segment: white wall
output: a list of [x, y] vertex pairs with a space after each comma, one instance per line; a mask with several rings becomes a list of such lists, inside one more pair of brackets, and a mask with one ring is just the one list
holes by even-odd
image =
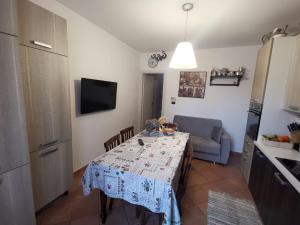
[[290, 67], [290, 63], [292, 60], [295, 44], [295, 37], [286, 37], [282, 38], [278, 38], [274, 39], [271, 59], [270, 63], [268, 79], [266, 87], [266, 91], [263, 108], [260, 127], [259, 131], [259, 135], [268, 134], [266, 135], [275, 134], [281, 134], [288, 135], [289, 133], [287, 126], [290, 122], [295, 122], [300, 115], [289, 112], [283, 110], [284, 106], [285, 97], [289, 71]]
[[[164, 82], [163, 113], [171, 122], [175, 114], [218, 119], [222, 120], [225, 130], [231, 135], [233, 142], [233, 151], [241, 152], [242, 150], [247, 118], [247, 112], [249, 105], [257, 54], [258, 46], [248, 46], [244, 47], [239, 47], [197, 50], [196, 54], [198, 65], [197, 71], [208, 71], [205, 95], [205, 99], [184, 98], [178, 97], [179, 75], [179, 71], [167, 68], [173, 52], [168, 52], [168, 58], [162, 62], [154, 69], [150, 69], [146, 64], [150, 54], [142, 54], [140, 65], [142, 72], [154, 73], [161, 72], [165, 74]], [[242, 80], [239, 87], [213, 86], [209, 86], [209, 82], [210, 72], [213, 67], [220, 68], [226, 67], [230, 69], [236, 69], [241, 66], [245, 67], [247, 71], [246, 79]], [[177, 98], [176, 104], [172, 106], [170, 99], [172, 96]]]
[[[106, 139], [119, 132], [120, 129], [130, 125], [137, 127], [138, 92], [139, 58], [139, 53], [87, 20], [56, 1], [42, 0], [31, 0], [35, 3], [67, 19], [68, 29], [69, 53], [69, 67], [70, 81], [71, 103], [73, 155], [74, 171], [80, 168], [105, 151], [103, 144]], [[115, 110], [106, 112], [96, 113], [84, 116], [77, 116], [76, 112], [75, 81], [81, 79], [81, 77], [106, 80], [118, 82], [117, 105]]]

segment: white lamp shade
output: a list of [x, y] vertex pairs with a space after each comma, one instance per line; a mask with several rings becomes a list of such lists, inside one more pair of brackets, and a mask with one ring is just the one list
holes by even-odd
[[191, 43], [189, 42], [182, 42], [178, 43], [175, 51], [172, 57], [169, 67], [175, 69], [192, 69], [197, 68], [197, 64], [193, 48]]

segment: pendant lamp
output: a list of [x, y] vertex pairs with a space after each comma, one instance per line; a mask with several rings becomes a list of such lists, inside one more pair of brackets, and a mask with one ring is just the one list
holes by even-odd
[[184, 3], [182, 7], [183, 11], [187, 12], [186, 13], [185, 30], [185, 34], [184, 41], [177, 44], [177, 46], [171, 60], [169, 67], [175, 69], [192, 69], [197, 68], [197, 64], [193, 48], [192, 43], [187, 41], [187, 28], [188, 16], [188, 12], [193, 9], [193, 4], [191, 3]]

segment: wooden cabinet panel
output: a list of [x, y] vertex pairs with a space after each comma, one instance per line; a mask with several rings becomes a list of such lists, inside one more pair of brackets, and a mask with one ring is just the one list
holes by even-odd
[[244, 142], [244, 149], [241, 162], [241, 171], [247, 182], [248, 183], [249, 183], [249, 179], [251, 168], [253, 154], [254, 148], [254, 144], [253, 140], [251, 140], [246, 134]]
[[37, 210], [44, 206], [68, 190], [72, 182], [72, 160], [71, 141], [66, 143], [62, 143], [36, 152], [31, 153], [31, 166], [32, 170], [33, 190], [34, 195], [35, 209]]
[[292, 60], [289, 71], [288, 86], [287, 84], [286, 101], [285, 108], [290, 111], [298, 112], [300, 113], [300, 62], [300, 35], [298, 35], [295, 39], [295, 46], [294, 51], [292, 55]]
[[18, 3], [19, 25], [20, 35], [20, 43], [27, 46], [36, 48], [64, 55], [67, 55], [68, 50], [67, 45], [67, 24], [65, 19], [56, 15], [53, 13], [27, 0], [19, 0]]
[[1, 0], [0, 3], [0, 32], [2, 32], [13, 35], [18, 35], [17, 22], [17, 12], [16, 1], [18, 0]]
[[255, 73], [253, 84], [253, 87], [251, 96], [251, 100], [255, 102], [262, 103], [263, 103], [265, 87], [268, 73], [270, 60], [272, 49], [273, 44], [273, 40], [271, 40], [268, 42], [259, 50], [257, 58]]
[[0, 221], [0, 225], [36, 225], [35, 218], [31, 182], [30, 168], [29, 164], [18, 168], [4, 174], [0, 176]]
[[22, 70], [24, 82], [25, 98], [27, 111], [27, 115], [30, 145], [30, 151], [34, 151], [52, 144], [56, 144], [71, 138], [70, 108], [68, 70], [67, 58], [63, 56], [58, 55], [32, 48], [21, 46]]
[[[43, 8], [26, 0], [18, 0], [19, 33], [19, 37], [20, 43], [24, 44], [24, 45], [48, 51], [54, 51], [55, 39], [54, 31], [55, 27], [54, 22], [54, 14]], [[49, 47], [44, 47], [38, 44], [33, 44], [34, 41], [49, 45]]]
[[0, 93], [0, 170], [0, 174], [17, 167], [26, 164], [29, 160], [27, 135], [25, 114], [23, 92], [21, 76], [19, 68], [19, 64], [18, 43], [16, 38], [12, 36], [0, 33], [0, 66], [1, 70]]
[[63, 18], [57, 15], [55, 15], [55, 52], [66, 56], [68, 55], [68, 50], [67, 33], [67, 21]]

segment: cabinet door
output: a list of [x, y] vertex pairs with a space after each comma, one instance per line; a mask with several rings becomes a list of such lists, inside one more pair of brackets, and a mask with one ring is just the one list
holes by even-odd
[[54, 51], [55, 41], [55, 35], [54, 28], [55, 30], [54, 18], [54, 14], [43, 8], [26, 0], [18, 0], [18, 7], [19, 27], [19, 31], [20, 35], [19, 38], [21, 44], [32, 47], [42, 49], [48, 51]]
[[60, 195], [67, 191], [71, 184], [72, 180], [72, 159], [71, 142], [67, 142], [54, 146], [35, 152], [31, 153], [31, 163], [33, 186], [34, 199], [35, 205], [35, 209], [38, 210], [55, 199]]
[[251, 98], [252, 101], [260, 103], [263, 103], [265, 86], [266, 86], [266, 82], [268, 73], [270, 60], [273, 42], [273, 40], [271, 40], [265, 44], [258, 52], [255, 73]]
[[292, 57], [291, 65], [290, 66], [288, 82], [287, 88], [286, 99], [286, 103], [285, 108], [290, 111], [300, 112], [300, 62], [300, 35], [298, 35], [295, 40], [295, 44], [294, 53]]
[[18, 43], [16, 38], [12, 36], [0, 33], [0, 66], [1, 70], [0, 93], [0, 170], [0, 174], [17, 167], [26, 164], [29, 160], [28, 149], [28, 145], [26, 125], [22, 84], [21, 75], [19, 66]]
[[290, 225], [299, 224], [300, 204], [300, 195], [290, 184], [282, 175], [280, 172], [274, 169], [269, 186], [269, 190], [267, 194], [267, 199], [265, 202], [265, 209], [268, 213], [263, 215], [264, 221], [266, 225]]
[[57, 15], [55, 15], [55, 52], [66, 56], [68, 55], [68, 51], [67, 34], [67, 20]]
[[24, 82], [25, 97], [27, 112], [30, 146], [30, 151], [34, 151], [41, 148], [44, 148], [50, 145], [56, 144], [62, 141], [71, 139], [70, 116], [69, 89], [68, 73], [67, 66], [67, 58], [63, 56], [58, 55], [28, 47], [21, 47], [22, 59], [22, 70]]
[[17, 13], [16, 0], [1, 0], [0, 3], [0, 32], [9, 33], [7, 34], [16, 35], [18, 34], [17, 29]]
[[30, 168], [29, 164], [18, 168], [1, 175], [0, 176], [0, 221], [0, 225], [36, 225], [34, 211], [32, 190], [31, 181]]
[[262, 188], [264, 184], [264, 174], [266, 167], [267, 163], [267, 159], [263, 153], [257, 148], [255, 146], [255, 149], [253, 155], [251, 170], [250, 175], [249, 184], [249, 188], [257, 207], [260, 213], [262, 208], [263, 200], [263, 190]]

